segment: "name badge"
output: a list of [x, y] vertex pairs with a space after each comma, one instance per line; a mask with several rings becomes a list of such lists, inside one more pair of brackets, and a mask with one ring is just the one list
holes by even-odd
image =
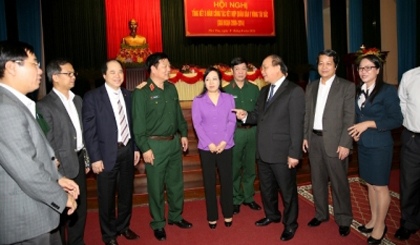
[[235, 95], [234, 96], [233, 94], [233, 98], [236, 99], [239, 97]]
[[156, 96], [151, 96], [150, 98], [151, 100], [156, 99], [160, 98], [159, 97], [159, 95], [154, 95]]

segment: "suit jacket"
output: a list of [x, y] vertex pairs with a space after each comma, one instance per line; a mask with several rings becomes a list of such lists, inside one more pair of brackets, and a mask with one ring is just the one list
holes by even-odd
[[[112, 106], [104, 84], [102, 86], [87, 93], [84, 97], [82, 110], [83, 132], [85, 143], [85, 145], [89, 155], [91, 163], [102, 160], [104, 164], [105, 171], [111, 171], [113, 168], [117, 158], [118, 144], [118, 130]], [[132, 128], [131, 103], [131, 94], [128, 90], [121, 88], [124, 97], [126, 112], [130, 130], [132, 148], [134, 153], [134, 149], [137, 149], [134, 143], [134, 136]]]
[[0, 201], [0, 244], [7, 244], [14, 243], [32, 238], [51, 231], [59, 225], [60, 213], [64, 210], [68, 198], [66, 194], [56, 181], [61, 177], [57, 170], [54, 159], [54, 152], [36, 120], [30, 112], [18, 98], [5, 88], [0, 87]]
[[[353, 140], [349, 135], [347, 129], [354, 124], [355, 116], [355, 108], [354, 104], [355, 92], [355, 85], [349, 81], [336, 76], [332, 83], [325, 106], [322, 119], [323, 129], [323, 141], [326, 152], [329, 157], [338, 157], [337, 148], [341, 146], [352, 150]], [[308, 84], [306, 91], [306, 102], [304, 128], [304, 138], [311, 142], [312, 132], [314, 124], [315, 115], [315, 111], [320, 80], [317, 80], [312, 83]]]
[[300, 159], [302, 156], [303, 123], [305, 102], [304, 93], [300, 87], [286, 79], [285, 79], [278, 89], [268, 105], [266, 107], [266, 99], [267, 101], [270, 86], [266, 86], [261, 89], [254, 111], [248, 113], [246, 124], [257, 124], [257, 157], [263, 161], [269, 163], [287, 163], [287, 157], [290, 156], [291, 158]]
[[358, 105], [358, 97], [355, 102], [356, 110], [356, 123], [371, 120], [375, 121], [377, 129], [369, 128], [361, 134], [358, 144], [370, 148], [388, 146], [393, 144], [393, 139], [391, 134], [391, 130], [400, 127], [403, 121], [403, 118], [400, 106], [400, 102], [396, 88], [392, 85], [388, 84], [383, 84], [382, 88], [377, 94], [372, 103], [368, 100], [363, 109], [360, 109]]
[[[64, 176], [73, 179], [79, 174], [79, 162], [77, 152], [77, 137], [76, 130], [66, 109], [58, 95], [53, 91], [52, 91], [37, 103], [37, 109], [42, 115], [51, 129], [47, 132], [47, 138], [54, 150], [56, 157], [60, 163], [59, 172]], [[81, 97], [76, 95], [73, 100], [74, 103], [79, 116], [80, 124], [82, 124], [82, 117], [81, 113], [82, 107], [82, 101]]]

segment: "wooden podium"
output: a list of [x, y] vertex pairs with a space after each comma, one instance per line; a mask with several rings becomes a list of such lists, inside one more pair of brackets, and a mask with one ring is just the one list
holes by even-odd
[[[359, 83], [359, 74], [357, 70], [358, 64], [355, 63], [356, 59], [357, 59], [358, 55], [357, 53], [350, 53], [346, 55], [345, 54], [343, 61], [346, 67], [346, 71], [347, 77], [348, 80], [354, 82], [358, 87]], [[381, 58], [386, 62], [386, 58], [389, 51], [382, 51], [384, 52], [380, 52], [381, 56]], [[380, 71], [379, 77], [383, 77], [383, 72], [384, 66]]]

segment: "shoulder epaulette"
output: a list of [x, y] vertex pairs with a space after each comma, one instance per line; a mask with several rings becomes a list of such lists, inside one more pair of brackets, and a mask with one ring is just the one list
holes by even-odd
[[135, 88], [140, 89], [141, 89], [146, 85], [148, 84], [146, 83], [148, 82], [144, 81], [142, 82]]

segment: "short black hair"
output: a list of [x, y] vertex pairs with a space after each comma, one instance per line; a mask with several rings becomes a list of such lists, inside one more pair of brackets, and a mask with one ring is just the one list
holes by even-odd
[[203, 78], [203, 89], [201, 93], [200, 93], [198, 97], [202, 97], [207, 91], [207, 89], [205, 83], [206, 78], [210, 72], [215, 71], [217, 74], [220, 82], [219, 85], [219, 90], [222, 92], [224, 92], [222, 85], [222, 73], [216, 68], [211, 66], [209, 67], [208, 67], [204, 73]]
[[233, 70], [234, 66], [239, 65], [243, 63], [247, 64], [245, 65], [248, 66], [248, 62], [245, 58], [241, 57], [237, 57], [233, 59], [232, 60], [230, 66]]
[[32, 46], [26, 43], [21, 42], [17, 41], [1, 41], [0, 44], [0, 79], [4, 77], [5, 65], [8, 61], [15, 61], [24, 60], [28, 58], [28, 52], [34, 54], [34, 50]]
[[61, 72], [62, 71], [61, 66], [69, 63], [70, 64], [72, 63], [68, 60], [63, 58], [56, 58], [58, 59], [53, 59], [53, 60], [49, 62], [46, 68], [47, 75], [49, 82], [53, 83], [53, 81], [52, 76]]
[[275, 54], [271, 54], [273, 55], [270, 55], [266, 58], [271, 57], [272, 59], [272, 65], [273, 67], [279, 65], [281, 70], [283, 74], [284, 75], [286, 76], [288, 72], [288, 69], [286, 65], [280, 56]]
[[164, 59], [168, 59], [169, 61], [168, 55], [162, 52], [156, 52], [158, 53], [154, 53], [147, 58], [146, 61], [147, 70], [150, 75], [151, 71], [151, 67], [154, 66], [157, 68], [160, 60]]
[[108, 63], [112, 62], [113, 61], [118, 62], [121, 66], [122, 67], [123, 67], [122, 63], [118, 60], [114, 59], [109, 59], [104, 63], [103, 64], [101, 68], [101, 71], [103, 75], [107, 75], [106, 74], [108, 67], [107, 68]]
[[319, 52], [318, 55], [316, 62], [318, 65], [319, 61], [319, 57], [322, 55], [328, 56], [329, 57], [333, 57], [333, 60], [336, 68], [338, 67], [339, 61], [339, 57], [335, 50], [331, 50], [327, 49], [329, 50], [324, 50]]

